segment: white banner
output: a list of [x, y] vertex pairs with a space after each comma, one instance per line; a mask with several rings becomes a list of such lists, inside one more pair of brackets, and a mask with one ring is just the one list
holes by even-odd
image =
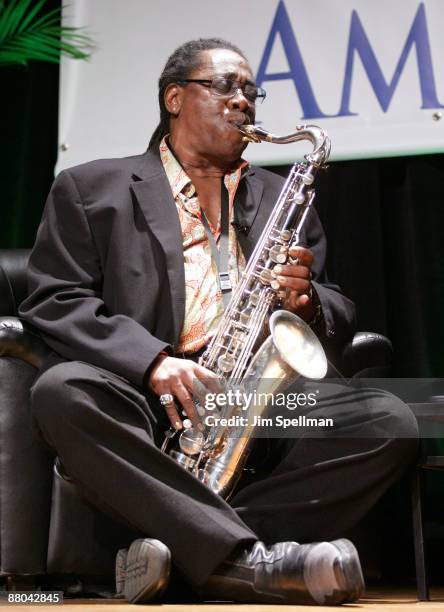
[[[285, 0], [170, 0], [164, 3], [153, 0], [71, 0], [63, 18], [70, 24], [86, 27], [98, 45], [90, 62], [62, 60], [58, 170], [95, 158], [132, 155], [145, 150], [151, 134], [158, 122], [157, 81], [168, 56], [183, 42], [198, 37], [222, 37], [239, 46], [249, 59], [258, 84], [267, 90], [267, 98], [257, 111], [257, 120], [268, 130], [279, 135], [292, 132], [297, 124], [310, 123], [322, 126], [332, 138], [332, 160], [444, 151], [444, 4], [443, 0]], [[307, 143], [281, 146], [266, 144], [249, 146], [247, 157], [251, 161], [262, 164], [290, 163], [307, 151]]]

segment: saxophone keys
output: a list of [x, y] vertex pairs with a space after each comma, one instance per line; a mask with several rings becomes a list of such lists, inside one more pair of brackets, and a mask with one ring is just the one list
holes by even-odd
[[273, 279], [273, 274], [271, 270], [266, 268], [261, 271], [259, 277], [260, 281], [265, 285], [270, 285]]
[[305, 199], [305, 195], [302, 193], [297, 193], [294, 199], [294, 200], [297, 205], [301, 205], [304, 203]]
[[232, 338], [235, 344], [238, 344], [243, 340], [244, 334], [243, 332], [239, 330], [235, 330], [231, 335]]
[[260, 293], [259, 289], [255, 289], [250, 293], [248, 301], [249, 301], [249, 305], [253, 306], [253, 307], [257, 305], [259, 303], [260, 299]]
[[277, 244], [272, 247], [269, 252], [269, 256], [271, 260], [275, 263], [282, 264], [286, 262], [287, 256], [287, 247]]
[[197, 412], [200, 417], [202, 417], [206, 415], [206, 409], [198, 403], [195, 404], [196, 410]]
[[222, 372], [226, 373], [232, 371], [233, 367], [234, 369], [235, 362], [234, 358], [230, 355], [229, 354], [220, 355], [217, 361], [218, 366]]
[[270, 283], [270, 287], [275, 291], [277, 292], [280, 288], [281, 286], [279, 281], [277, 278], [282, 272], [282, 265], [278, 264], [273, 268], [273, 272], [272, 273], [274, 278], [272, 282]]
[[282, 230], [280, 233], [280, 237], [282, 241], [287, 242], [288, 242], [291, 240], [292, 236], [292, 231], [288, 230]]
[[181, 450], [185, 455], [190, 456], [200, 453], [203, 447], [205, 440], [204, 434], [200, 431], [191, 427], [192, 428], [187, 429], [180, 435], [179, 440], [179, 446]]
[[275, 280], [273, 280], [270, 285], [270, 286], [273, 290], [278, 291], [280, 287], [280, 285], [279, 281]]
[[240, 314], [239, 318], [240, 322], [244, 325], [248, 325], [250, 321], [252, 313], [253, 313], [253, 309], [251, 306], [247, 306]]

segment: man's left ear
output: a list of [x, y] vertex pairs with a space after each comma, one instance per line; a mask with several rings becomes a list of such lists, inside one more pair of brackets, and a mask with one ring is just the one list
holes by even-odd
[[166, 108], [171, 115], [176, 116], [179, 114], [181, 108], [183, 95], [183, 88], [179, 85], [175, 83], [171, 83], [166, 87], [164, 95], [164, 100]]

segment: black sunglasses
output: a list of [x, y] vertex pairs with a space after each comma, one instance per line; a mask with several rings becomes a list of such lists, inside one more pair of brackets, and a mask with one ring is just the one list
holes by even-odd
[[247, 100], [253, 104], [262, 103], [266, 96], [266, 92], [264, 89], [248, 83], [244, 84], [232, 79], [224, 77], [216, 77], [212, 79], [184, 79], [178, 80], [178, 83], [197, 83], [209, 87], [212, 93], [218, 96], [233, 97], [237, 92], [240, 89]]

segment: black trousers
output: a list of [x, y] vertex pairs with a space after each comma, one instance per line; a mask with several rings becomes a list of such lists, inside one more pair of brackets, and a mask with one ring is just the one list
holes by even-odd
[[326, 407], [335, 417], [335, 436], [318, 437], [306, 432], [298, 438], [259, 440], [257, 455], [266, 446], [265, 471], [259, 479], [243, 487], [228, 504], [159, 450], [155, 442], [159, 432], [159, 421], [141, 390], [115, 374], [82, 362], [66, 362], [50, 367], [39, 376], [32, 390], [33, 414], [44, 438], [59, 456], [68, 474], [81, 488], [86, 497], [104, 511], [110, 510], [142, 533], [163, 541], [171, 550], [174, 564], [194, 586], [203, 583], [210, 574], [236, 547], [260, 539], [270, 543], [287, 540], [303, 542], [340, 537], [357, 524], [414, 459], [417, 446], [417, 428], [414, 416], [400, 400], [385, 392], [364, 392], [358, 405], [347, 390], [333, 386], [309, 415], [325, 417]]

